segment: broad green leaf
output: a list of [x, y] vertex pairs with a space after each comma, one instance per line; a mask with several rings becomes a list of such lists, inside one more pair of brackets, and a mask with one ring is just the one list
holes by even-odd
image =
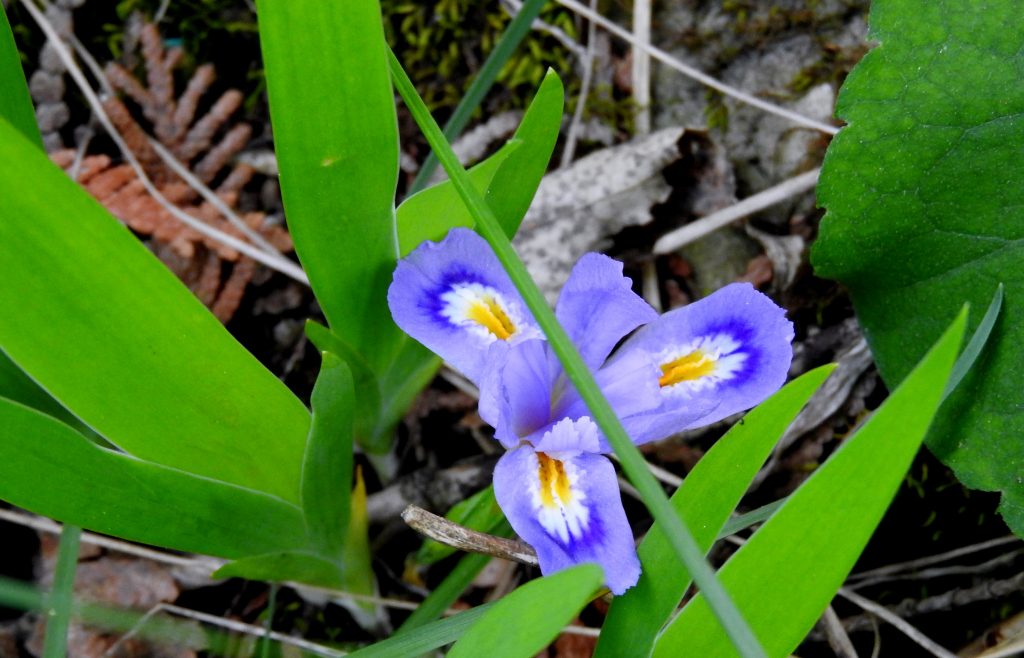
[[[558, 76], [549, 71], [511, 140], [494, 155], [468, 171], [469, 178], [494, 211], [508, 238], [514, 236], [533, 198], [546, 170], [560, 129], [564, 99], [564, 89]], [[449, 180], [408, 197], [397, 210], [400, 251], [403, 257], [424, 240], [440, 240], [454, 226], [474, 227], [475, 221]]]
[[376, 0], [348, 0], [344, 3], [285, 0], [258, 0], [257, 5], [262, 51], [286, 217], [296, 250], [331, 329], [366, 358], [376, 371], [391, 361], [400, 333], [391, 319], [385, 300], [397, 256], [394, 202], [398, 172], [398, 139], [395, 104], [385, 56], [386, 52], [380, 8]]
[[[454, 227], [473, 227], [474, 223], [450, 181], [444, 181], [406, 198], [397, 208], [396, 215], [400, 256], [405, 257], [425, 240], [439, 241]], [[500, 166], [518, 146], [518, 142], [510, 141], [491, 156], [466, 172], [479, 193], [485, 194]]]
[[[964, 333], [966, 308], [907, 378], [861, 429], [821, 466], [717, 573], [770, 656], [781, 658], [787, 656], [807, 634], [844, 581], [898, 489], [936, 413]], [[701, 594], [691, 601], [663, 632], [655, 647], [654, 657], [737, 655]], [[813, 565], [812, 577], [808, 573], [808, 565]]]
[[216, 578], [228, 578], [237, 577], [268, 582], [294, 581], [322, 587], [340, 589], [344, 587], [339, 565], [315, 553], [300, 550], [277, 552], [242, 558], [224, 565], [212, 575]]
[[871, 37], [883, 44], [869, 52], [845, 81], [836, 113], [848, 123], [829, 147], [818, 188], [819, 203], [828, 209], [812, 256], [818, 275], [837, 279], [847, 286], [882, 376], [891, 388], [904, 379], [927, 348], [942, 332], [946, 319], [966, 300], [983, 309], [1001, 282], [1005, 284], [1006, 307], [978, 364], [943, 408], [926, 443], [970, 487], [1003, 492], [1003, 514], [1016, 533], [1024, 535], [1024, 488], [1020, 479], [1024, 442], [1012, 439], [1024, 433], [1024, 413], [1018, 402], [1024, 386], [1024, 271], [1020, 264], [1024, 258], [1024, 158], [1020, 158], [1024, 135], [1024, 18], [1018, 3], [975, 0], [875, 0], [870, 17]]
[[36, 121], [33, 107], [19, 55], [4, 8], [0, 5], [0, 91], [0, 118], [7, 119], [23, 136], [42, 149], [42, 140]]
[[[449, 520], [468, 528], [489, 534], [505, 520], [504, 514], [498, 505], [494, 495], [493, 486], [489, 486], [453, 506], [444, 517]], [[425, 539], [413, 559], [419, 565], [430, 565], [455, 553], [456, 549], [452, 547], [430, 539]]]
[[464, 634], [448, 654], [449, 658], [477, 658], [483, 656], [490, 658], [528, 658], [535, 655], [555, 638], [561, 629], [575, 617], [597, 592], [603, 581], [603, 573], [599, 565], [583, 564], [527, 583], [500, 600]]
[[[412, 656], [418, 656], [456, 641], [496, 604], [489, 603], [475, 607], [442, 620], [438, 620], [406, 633], [399, 633], [372, 645], [347, 654], [348, 658], [408, 658]], [[0, 584], [4, 580], [0, 578]]]
[[73, 416], [50, 396], [1, 351], [0, 353], [0, 397], [22, 404], [47, 414], [80, 431], [88, 429], [77, 419]]
[[352, 374], [343, 361], [330, 352], [322, 352], [321, 370], [312, 393], [312, 418], [303, 466], [301, 499], [312, 546], [326, 556], [339, 556], [343, 548], [350, 514], [350, 493], [352, 488], [354, 391]]
[[305, 529], [300, 508], [268, 494], [209, 479], [98, 447], [55, 419], [21, 405], [0, 399], [0, 498], [36, 513], [126, 539], [164, 547], [231, 558], [298, 547], [305, 543]]
[[133, 235], [4, 120], [0, 119], [0, 306], [7, 309], [0, 320], [0, 349], [67, 409], [115, 445], [138, 457], [212, 478], [268, 492], [297, 503], [301, 462], [309, 421], [308, 412], [289, 390], [237, 343], [199, 301]]
[[307, 320], [305, 330], [307, 337], [322, 352], [330, 352], [343, 359], [349, 370], [352, 377], [355, 396], [355, 404], [359, 411], [354, 418], [353, 424], [356, 440], [363, 444], [367, 444], [374, 435], [380, 412], [380, 385], [377, 377], [363, 356], [329, 329], [313, 320]]
[[[794, 418], [835, 367], [830, 365], [821, 367], [788, 384], [744, 417], [704, 455], [669, 501], [693, 531], [695, 538], [705, 552], [709, 549], [773, 448]], [[643, 569], [637, 585], [613, 600], [594, 655], [600, 658], [630, 655], [648, 655], [653, 647], [656, 636], [677, 607], [692, 578], [675, 560], [673, 550], [660, 525], [656, 524], [637, 548]]]

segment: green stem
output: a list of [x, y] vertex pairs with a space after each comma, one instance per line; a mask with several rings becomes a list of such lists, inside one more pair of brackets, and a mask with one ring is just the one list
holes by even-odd
[[589, 370], [505, 236], [493, 212], [473, 186], [446, 139], [394, 54], [389, 49], [389, 61], [395, 86], [468, 209], [476, 221], [476, 230], [487, 240], [547, 338], [570, 380], [575, 386], [620, 461], [621, 466], [647, 506], [656, 522], [661, 524], [674, 549], [704, 595], [710, 607], [740, 654], [746, 658], [767, 658], [764, 650], [705, 560], [703, 553], [680, 517], [674, 513], [668, 499], [607, 402]]
[[[479, 72], [444, 127], [443, 134], [448, 142], [454, 141], [461, 133], [495, 81], [502, 69], [530, 29], [533, 21], [539, 14], [546, 0], [526, 0], [514, 17], [485, 61]], [[415, 178], [408, 191], [407, 197], [425, 188], [438, 163], [436, 154], [432, 151]]]
[[60, 537], [53, 585], [47, 604], [47, 619], [45, 628], [43, 658], [63, 658], [66, 653], [67, 636], [73, 599], [73, 587], [77, 565], [81, 532], [81, 527], [65, 525]]

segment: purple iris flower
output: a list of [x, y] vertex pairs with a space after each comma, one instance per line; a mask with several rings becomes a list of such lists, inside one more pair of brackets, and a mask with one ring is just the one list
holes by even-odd
[[[508, 450], [495, 467], [494, 488], [498, 502], [515, 531], [536, 550], [542, 573], [548, 574], [585, 561], [602, 565], [609, 590], [618, 595], [637, 582], [640, 571], [633, 538], [623, 509], [613, 465], [605, 455], [610, 448], [525, 305], [487, 243], [473, 231], [456, 228], [439, 243], [426, 242], [398, 264], [387, 300], [396, 323], [480, 387], [480, 415], [495, 428], [495, 436]], [[619, 262], [591, 252], [577, 262], [559, 297], [555, 313], [636, 445], [715, 422], [757, 404], [783, 385], [791, 362], [793, 329], [783, 310], [748, 284], [732, 284], [699, 301], [660, 316], [632, 290]]]

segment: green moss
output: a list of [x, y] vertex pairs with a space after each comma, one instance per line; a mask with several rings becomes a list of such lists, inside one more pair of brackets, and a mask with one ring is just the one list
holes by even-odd
[[[450, 110], [458, 103], [473, 78], [511, 20], [498, 3], [485, 3], [478, 0], [381, 0], [388, 40], [432, 110]], [[524, 107], [550, 67], [566, 77], [573, 67], [572, 54], [550, 35], [534, 30], [527, 35], [516, 54], [500, 72], [494, 90], [489, 94], [486, 109], [488, 113]], [[541, 14], [541, 19], [565, 32], [571, 38], [576, 38], [576, 27], [570, 13], [552, 3]]]

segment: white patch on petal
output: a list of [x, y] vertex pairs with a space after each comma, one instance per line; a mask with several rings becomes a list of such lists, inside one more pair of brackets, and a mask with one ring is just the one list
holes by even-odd
[[741, 344], [728, 334], [721, 333], [713, 335], [701, 337], [681, 346], [667, 348], [655, 357], [656, 362], [660, 365], [662, 373], [659, 383], [663, 395], [680, 396], [688, 397], [694, 393], [715, 388], [722, 383], [733, 379], [742, 368], [748, 357], [747, 353], [740, 351]]
[[588, 527], [590, 514], [589, 510], [584, 504], [587, 497], [580, 484], [582, 478], [586, 476], [586, 471], [580, 468], [569, 459], [560, 460], [543, 453], [531, 453], [531, 472], [537, 476], [530, 478], [530, 496], [535, 516], [547, 533], [552, 537], [566, 544], [582, 538]]
[[454, 325], [464, 329], [481, 340], [486, 345], [498, 340], [512, 341], [540, 335], [536, 328], [524, 321], [522, 311], [517, 304], [508, 302], [501, 293], [491, 287], [478, 283], [460, 283], [452, 286], [450, 290], [441, 295], [442, 306], [441, 314]]

